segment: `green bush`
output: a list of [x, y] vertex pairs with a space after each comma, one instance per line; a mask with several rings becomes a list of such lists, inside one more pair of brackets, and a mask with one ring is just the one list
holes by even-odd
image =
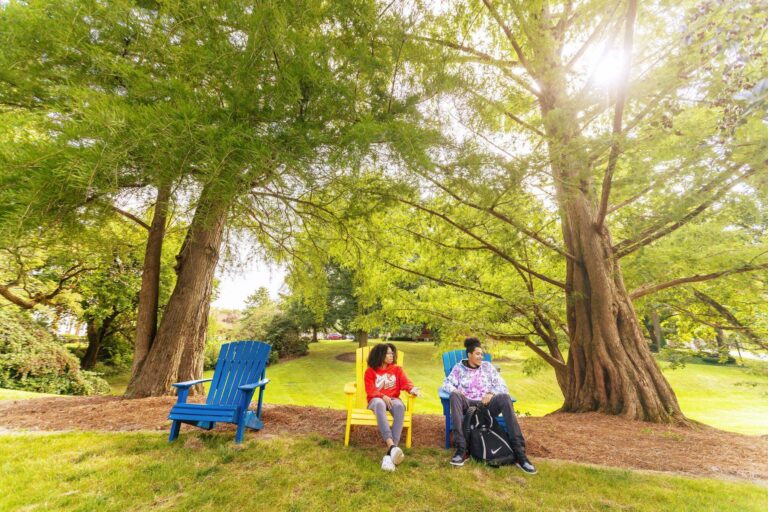
[[543, 371], [547, 365], [545, 361], [541, 357], [537, 356], [533, 356], [526, 359], [523, 364], [522, 369], [523, 374], [529, 377], [533, 377]]
[[302, 356], [308, 354], [309, 350], [309, 339], [301, 336], [298, 328], [292, 320], [284, 315], [278, 315], [273, 318], [269, 324], [266, 331], [265, 341], [272, 346], [272, 353], [277, 353], [277, 357], [296, 356]]
[[220, 353], [221, 347], [225, 342], [216, 338], [211, 339], [209, 338], [206, 342], [204, 356], [204, 370], [214, 370]]
[[688, 362], [692, 359], [691, 351], [686, 349], [675, 349], [668, 346], [663, 348], [662, 348], [659, 354], [661, 360], [669, 362], [670, 364], [669, 368], [673, 370], [685, 368], [687, 362]]
[[0, 308], [0, 387], [11, 389], [58, 394], [88, 395], [109, 393], [109, 384], [97, 374], [80, 370], [79, 360], [62, 345], [56, 341], [52, 334], [39, 325], [29, 314], [15, 312], [5, 308]]

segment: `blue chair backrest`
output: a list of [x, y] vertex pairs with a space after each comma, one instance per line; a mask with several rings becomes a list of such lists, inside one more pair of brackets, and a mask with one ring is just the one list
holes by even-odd
[[247, 384], [256, 383], [264, 378], [271, 345], [256, 341], [238, 341], [222, 345], [207, 398], [207, 405], [236, 405], [240, 399], [238, 387]]
[[[466, 349], [458, 349], [443, 353], [442, 356], [443, 363], [445, 376], [449, 376], [448, 375], [456, 364], [467, 358]], [[491, 362], [493, 357], [488, 353], [484, 353], [483, 361]]]

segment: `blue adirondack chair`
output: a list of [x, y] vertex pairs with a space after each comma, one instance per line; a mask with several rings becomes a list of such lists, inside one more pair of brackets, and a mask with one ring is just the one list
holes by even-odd
[[[442, 358], [444, 370], [444, 375], [448, 376], [454, 366], [462, 360], [467, 358], [466, 350], [460, 349], [442, 353]], [[451, 414], [450, 413], [449, 394], [444, 392], [440, 387], [438, 393], [443, 407], [443, 411], [445, 418], [445, 447], [450, 449]], [[508, 432], [507, 426], [503, 417], [500, 414], [497, 418], [498, 423], [504, 430]], [[492, 356], [488, 353], [484, 353], [483, 361], [492, 362]], [[516, 401], [513, 397], [512, 402]]]
[[[196, 380], [173, 384], [177, 389], [178, 400], [169, 413], [169, 419], [173, 420], [169, 441], [175, 440], [179, 435], [181, 422], [208, 430], [212, 429], [217, 422], [221, 422], [237, 424], [236, 443], [242, 443], [245, 427], [257, 430], [263, 428], [261, 416], [264, 389], [269, 380], [265, 378], [265, 369], [271, 346], [265, 343], [256, 341], [238, 341], [222, 345], [213, 378]], [[191, 386], [208, 381], [212, 381], [205, 404], [194, 404], [186, 402]], [[256, 388], [260, 388], [256, 412], [248, 410]]]

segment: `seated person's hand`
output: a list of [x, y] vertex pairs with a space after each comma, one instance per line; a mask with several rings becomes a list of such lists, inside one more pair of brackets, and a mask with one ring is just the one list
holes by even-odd
[[416, 397], [420, 397], [421, 395], [421, 388], [419, 387], [414, 387], [410, 390], [410, 394], [416, 396]]
[[487, 406], [494, 395], [493, 393], [487, 393], [482, 397], [482, 401], [483, 405]]
[[385, 402], [387, 410], [391, 410], [392, 406], [392, 399], [388, 396], [384, 395], [383, 397], [382, 395], [382, 400]]

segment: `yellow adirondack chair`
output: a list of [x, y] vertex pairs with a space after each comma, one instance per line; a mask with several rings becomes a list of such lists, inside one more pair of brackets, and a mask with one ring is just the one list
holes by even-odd
[[[358, 425], [377, 426], [377, 421], [374, 413], [367, 408], [367, 401], [364, 380], [364, 374], [367, 368], [367, 363], [370, 347], [361, 347], [356, 350], [356, 359], [355, 363], [356, 373], [356, 381], [345, 384], [344, 389], [346, 397], [347, 416], [344, 445], [348, 446], [352, 425]], [[405, 411], [403, 428], [407, 430], [406, 447], [410, 449], [412, 434], [412, 419], [415, 396], [402, 390], [400, 397], [406, 407]], [[398, 365], [402, 366], [406, 355], [398, 349]], [[391, 426], [393, 420], [391, 413], [386, 413]]]

